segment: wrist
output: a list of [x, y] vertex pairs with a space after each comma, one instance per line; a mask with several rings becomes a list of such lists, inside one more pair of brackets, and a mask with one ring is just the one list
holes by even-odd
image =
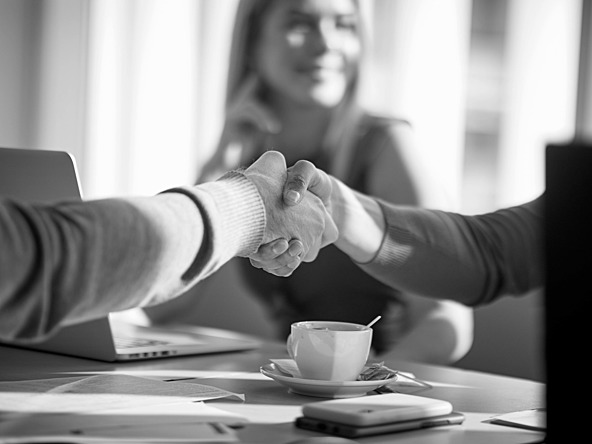
[[211, 221], [212, 233], [212, 241], [221, 254], [229, 259], [234, 256], [246, 256], [257, 250], [261, 243], [266, 224], [265, 209], [260, 195], [257, 188], [245, 175], [238, 171], [232, 171], [225, 174], [216, 181], [204, 183], [193, 188], [192, 192], [199, 194]]
[[334, 179], [333, 190], [331, 197], [331, 214], [339, 232], [339, 237], [334, 244], [356, 262], [361, 263], [370, 262], [377, 254], [380, 249], [383, 240], [386, 227], [382, 210], [379, 205], [374, 199], [352, 190], [342, 183]]

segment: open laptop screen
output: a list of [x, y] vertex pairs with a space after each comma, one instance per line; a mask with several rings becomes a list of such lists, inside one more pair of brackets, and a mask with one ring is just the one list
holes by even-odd
[[81, 200], [82, 196], [74, 159], [69, 153], [61, 151], [37, 150], [6, 148], [0, 148], [0, 196], [40, 203], [49, 203], [67, 199]]

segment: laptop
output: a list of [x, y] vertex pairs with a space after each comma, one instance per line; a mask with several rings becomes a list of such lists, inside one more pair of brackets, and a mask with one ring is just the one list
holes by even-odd
[[[262, 344], [257, 339], [240, 333], [219, 329], [186, 325], [179, 325], [163, 327], [137, 325], [122, 320], [115, 312], [106, 317], [62, 328], [48, 340], [34, 344], [7, 344], [33, 349], [111, 362], [158, 358], [177, 356], [240, 351], [258, 348]], [[75, 159], [70, 153], [58, 151], [6, 148], [0, 148], [0, 198], [4, 197], [38, 203], [50, 203], [68, 199], [83, 200]]]
[[588, 369], [585, 364], [590, 348], [590, 299], [592, 295], [592, 143], [575, 142], [568, 144], [551, 144], [547, 146], [546, 158], [545, 233], [545, 310], [546, 333], [545, 338], [547, 391], [547, 443], [563, 442], [570, 431], [585, 430], [590, 416], [585, 404], [588, 398]]

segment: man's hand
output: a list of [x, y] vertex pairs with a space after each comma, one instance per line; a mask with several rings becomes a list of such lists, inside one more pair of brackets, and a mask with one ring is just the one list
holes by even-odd
[[260, 246], [257, 252], [250, 256], [250, 261], [253, 266], [264, 270], [271, 274], [284, 277], [290, 276], [296, 268], [300, 265], [301, 261], [300, 255], [304, 248], [301, 241], [294, 239], [289, 242], [284, 239], [278, 239], [269, 243]]
[[[300, 261], [310, 262], [315, 259], [320, 249], [336, 240], [338, 236], [336, 227], [325, 206], [320, 198], [305, 190], [300, 194], [297, 206], [284, 204], [282, 192], [288, 176], [284, 157], [280, 152], [270, 151], [265, 153], [245, 171], [245, 175], [257, 185], [266, 209], [267, 221], [266, 231], [264, 235], [263, 244], [277, 241], [263, 248], [262, 254], [257, 253], [252, 256], [251, 262], [257, 267], [278, 275], [289, 275]], [[285, 239], [291, 239], [292, 243], [288, 243]]]

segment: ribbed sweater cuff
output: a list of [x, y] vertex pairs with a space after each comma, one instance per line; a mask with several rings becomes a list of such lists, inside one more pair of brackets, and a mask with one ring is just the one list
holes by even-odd
[[[399, 221], [391, 220], [390, 213], [387, 209], [383, 208], [383, 214], [385, 215], [386, 231], [382, 244], [374, 260], [366, 265], [370, 266], [377, 265], [391, 267], [398, 267], [404, 264], [409, 258], [413, 250], [413, 238], [409, 232], [395, 225]], [[378, 201], [379, 205], [383, 207], [382, 202]]]
[[210, 267], [204, 271], [208, 274], [235, 256], [248, 256], [257, 250], [262, 241], [266, 224], [266, 214], [264, 205], [256, 186], [242, 173], [233, 171], [226, 174], [216, 181], [204, 183], [194, 187], [183, 187], [169, 190], [166, 192], [178, 192], [184, 194], [188, 194], [193, 197], [202, 214], [204, 225], [203, 245], [199, 255], [204, 257], [196, 258], [196, 267], [205, 262], [210, 262]]
[[205, 201], [216, 208], [216, 212], [210, 212], [211, 223], [213, 236], [213, 244], [220, 254], [225, 256], [225, 260], [237, 256], [247, 256], [257, 250], [262, 241], [266, 224], [266, 216], [264, 204], [256, 187], [245, 175], [239, 172], [234, 171], [226, 174], [216, 181], [205, 183], [199, 186], [200, 191], [207, 193], [211, 197]]

